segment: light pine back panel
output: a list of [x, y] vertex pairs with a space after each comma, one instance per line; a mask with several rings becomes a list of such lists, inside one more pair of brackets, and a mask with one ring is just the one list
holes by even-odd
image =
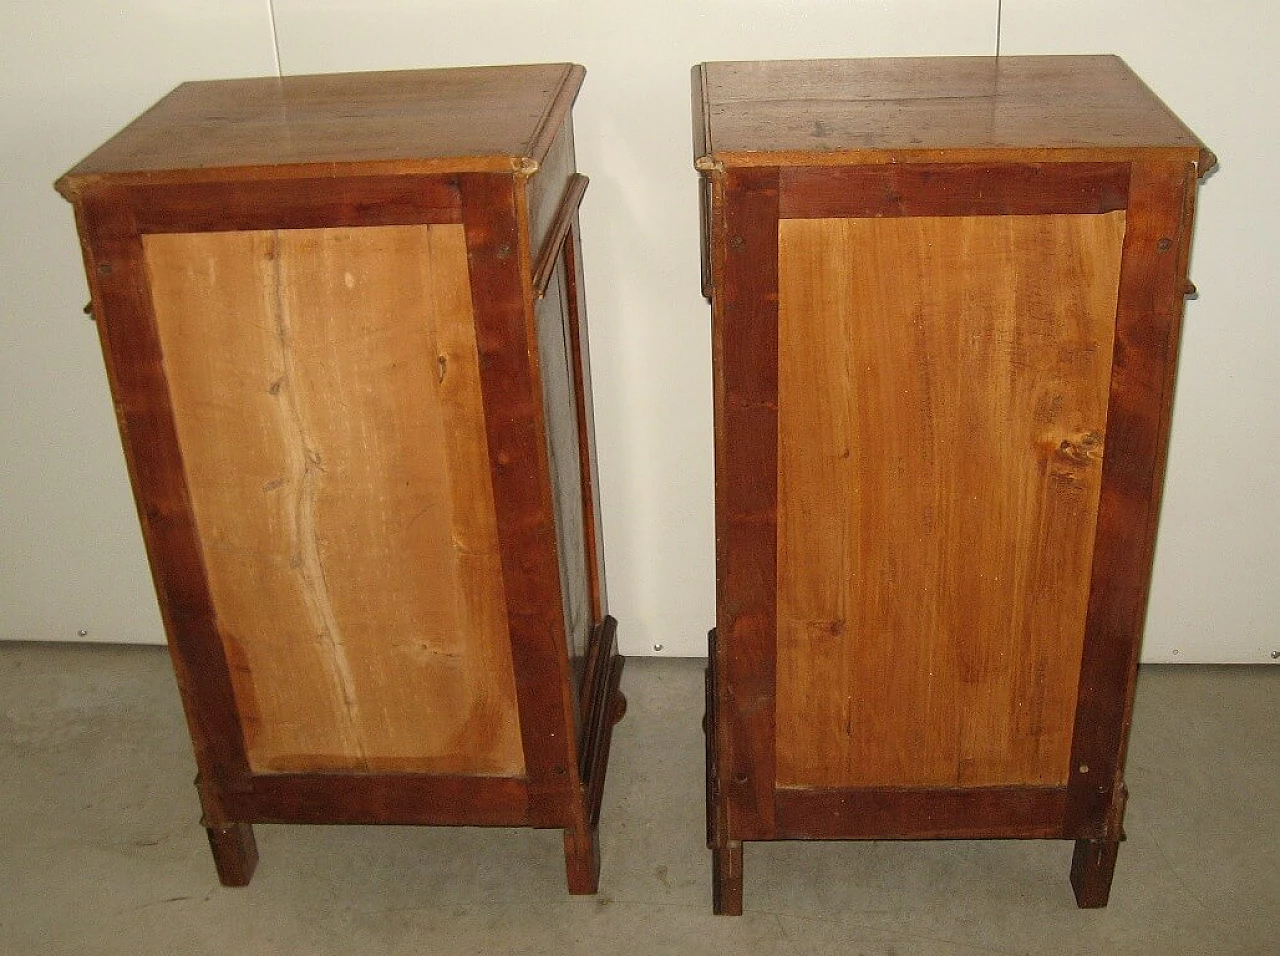
[[192, 505], [252, 767], [257, 772], [313, 770], [400, 771], [518, 775], [524, 771], [488, 461], [463, 229], [459, 224], [146, 236], [144, 252]]
[[1067, 778], [1101, 471], [1124, 212], [1101, 215], [784, 220], [780, 223], [778, 544], [777, 783], [785, 787], [1063, 785]]

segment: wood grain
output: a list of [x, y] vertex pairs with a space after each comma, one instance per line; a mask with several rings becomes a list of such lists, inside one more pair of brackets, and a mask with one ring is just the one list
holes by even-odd
[[584, 838], [587, 825], [577, 767], [578, 743], [556, 543], [554, 507], [542, 391], [537, 376], [537, 333], [530, 280], [532, 256], [527, 228], [526, 196], [513, 177], [467, 174], [460, 176], [472, 299], [474, 303], [489, 459], [502, 559], [502, 572], [529, 791], [529, 822], [535, 826], [580, 827]]
[[583, 686], [583, 727], [579, 757], [579, 770], [584, 787], [588, 821], [593, 828], [599, 823], [613, 727], [626, 713], [626, 700], [619, 690], [625, 659], [617, 653], [617, 620], [607, 616], [600, 625], [593, 629], [590, 660]]
[[[566, 123], [555, 137], [535, 172], [524, 178], [530, 247], [534, 254], [535, 263], [541, 260], [562, 208], [565, 204], [565, 198], [576, 170], [575, 143], [571, 120], [566, 117]], [[534, 286], [537, 291], [538, 284], [535, 278]]]
[[[708, 105], [704, 66], [700, 63], [691, 69], [691, 107], [694, 156], [699, 164], [708, 166], [707, 173], [714, 167], [714, 162], [703, 163], [709, 152], [710, 133], [706, 111]], [[709, 177], [704, 175], [699, 178], [698, 188], [699, 210], [699, 223], [700, 273], [702, 294], [709, 302], [712, 297], [712, 256], [711, 239], [712, 185]]]
[[[585, 71], [568, 63], [539, 66], [186, 83], [57, 182], [73, 202], [122, 438], [197, 763], [203, 819], [223, 882], [245, 884], [256, 860], [251, 822], [527, 825], [564, 828], [570, 892], [595, 891], [600, 868], [596, 828], [612, 726], [625, 709], [613, 622], [606, 614], [578, 237], [570, 109]], [[532, 279], [535, 248], [545, 249], [540, 276], [557, 272], [556, 300], [548, 304], [549, 397], [566, 405], [544, 408]], [[556, 501], [577, 506], [578, 556], [572, 603], [559, 588]], [[581, 735], [568, 656], [564, 608], [596, 627], [583, 644]], [[558, 460], [578, 465], [580, 489], [552, 488], [549, 436]]]
[[776, 548], [778, 389], [778, 170], [754, 169], [729, 172], [718, 185], [721, 214], [715, 239], [715, 269], [722, 282], [713, 301], [713, 332], [715, 421], [717, 577], [716, 670], [722, 717], [717, 723], [717, 772], [722, 799], [726, 800], [725, 839], [768, 839], [773, 829], [775, 660], [777, 600]]
[[[1117, 841], [1123, 816], [1123, 772], [1152, 567], [1169, 436], [1195, 200], [1195, 169], [1190, 163], [1135, 163], [1132, 176], [1131, 201], [1121, 274], [1108, 413], [1108, 438], [1079, 689], [1081, 704], [1072, 746], [1069, 815], [1072, 822], [1090, 821], [1096, 840]], [[1086, 858], [1105, 865], [1108, 855], [1089, 853]]]
[[813, 166], [785, 167], [780, 172], [780, 217], [785, 218], [869, 218], [873, 217], [1080, 214], [1108, 212], [1126, 208], [1129, 174], [1128, 163], [1040, 163], [964, 164], [934, 163], [851, 166], [836, 168]]
[[579, 411], [575, 391], [575, 358], [572, 352], [569, 308], [562, 256], [557, 256], [544, 297], [536, 305], [538, 363], [546, 418], [547, 455], [550, 469], [556, 537], [555, 542], [568, 655], [574, 679], [575, 713], [582, 718], [586, 709], [580, 696], [584, 665], [593, 624], [588, 546], [581, 467]]
[[[703, 208], [703, 291], [712, 299], [716, 395], [717, 621], [708, 686], [708, 824], [715, 912], [741, 912], [742, 840], [819, 838], [1042, 837], [1078, 840], [1071, 878], [1081, 906], [1105, 905], [1124, 813], [1123, 769], [1167, 441], [1196, 177], [1214, 166], [1214, 156], [1118, 58], [1069, 56], [704, 63], [693, 71], [693, 146]], [[757, 785], [763, 761], [774, 771], [773, 790]]]
[[588, 557], [591, 619], [596, 622], [604, 621], [608, 614], [607, 584], [604, 561], [603, 524], [601, 513], [599, 472], [594, 415], [594, 403], [585, 288], [582, 262], [581, 231], [576, 211], [563, 250], [565, 284], [565, 293], [570, 315], [569, 325], [574, 376], [575, 400], [579, 425], [579, 460]]
[[555, 210], [554, 220], [549, 225], [542, 243], [533, 259], [531, 284], [536, 297], [540, 298], [545, 295], [553, 272], [563, 261], [563, 249], [570, 230], [577, 218], [580, 205], [588, 184], [588, 177], [575, 173], [567, 180], [565, 190], [560, 203]]
[[236, 823], [225, 827], [206, 826], [207, 836], [221, 885], [231, 887], [246, 887], [250, 882], [258, 861], [258, 852], [252, 828], [248, 823]]
[[1110, 56], [999, 56], [703, 63], [705, 135], [693, 137], [700, 165], [759, 166], [921, 162], [1122, 161], [1159, 154], [1192, 162], [1204, 161], [1200, 142], [1119, 58]]
[[1062, 819], [1067, 796], [1064, 787], [1004, 787], [919, 788], [887, 787], [856, 789], [785, 789], [778, 791], [776, 815], [779, 839], [919, 839], [1054, 838], [1065, 836]]
[[206, 183], [194, 186], [184, 183], [152, 184], [122, 188], [140, 233], [326, 228], [350, 226], [409, 225], [429, 223], [457, 223], [461, 221], [461, 199], [455, 176], [441, 175], [366, 176], [357, 178], [328, 177]]
[[147, 267], [189, 491], [252, 768], [258, 771], [343, 770], [519, 775], [523, 768], [484, 431], [462, 226], [412, 226], [158, 235], [144, 237]]
[[107, 189], [85, 198], [76, 205], [76, 216], [104, 359], [125, 456], [171, 656], [198, 767], [204, 815], [211, 824], [222, 829], [234, 821], [226, 815], [220, 799], [223, 791], [246, 788], [250, 775], [228, 662], [219, 638], [195, 523], [190, 509], [182, 461], [151, 298], [146, 282], [144, 249], [129, 207], [122, 201], [121, 190]]
[[263, 774], [253, 777], [252, 792], [231, 798], [232, 809], [240, 819], [264, 823], [347, 824], [378, 823], [412, 825], [527, 826], [527, 783], [523, 778], [485, 775], [379, 773], [361, 774], [308, 772]]
[[581, 66], [562, 64], [314, 75], [191, 82], [181, 85], [58, 180], [58, 189], [70, 198], [108, 179], [113, 183], [218, 182], [327, 176], [340, 164], [343, 176], [416, 173], [532, 170], [542, 160], [567, 115], [585, 74]]
[[780, 225], [779, 322], [777, 781], [783, 787], [1062, 785], [1066, 782], [1102, 464], [1112, 337], [1125, 213], [1103, 215], [812, 220], [784, 220]]
[[1119, 838], [1107, 841], [1078, 840], [1074, 848], [1070, 874], [1070, 879], [1079, 908], [1103, 908], [1108, 903], [1119, 847]]

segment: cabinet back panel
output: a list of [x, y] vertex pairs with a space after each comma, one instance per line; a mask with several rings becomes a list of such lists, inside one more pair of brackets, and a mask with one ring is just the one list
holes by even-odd
[[1125, 212], [1063, 215], [782, 220], [779, 233], [778, 623], [776, 726], [777, 784], [786, 787], [1063, 785], [1067, 780], [1100, 481]]
[[144, 237], [146, 265], [191, 503], [253, 771], [331, 770], [521, 775], [524, 770], [487, 449], [463, 229], [460, 225], [407, 226], [153, 235]]

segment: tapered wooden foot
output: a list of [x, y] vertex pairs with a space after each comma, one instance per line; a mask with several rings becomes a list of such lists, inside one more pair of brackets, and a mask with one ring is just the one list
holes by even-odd
[[236, 823], [225, 827], [206, 827], [208, 837], [220, 883], [228, 887], [241, 887], [249, 884], [258, 863], [258, 852], [252, 826], [245, 823]]
[[1080, 908], [1101, 908], [1107, 906], [1119, 848], [1119, 841], [1102, 841], [1076, 840], [1070, 876], [1077, 903]]
[[713, 849], [713, 913], [718, 915], [741, 916], [743, 911], [743, 848], [741, 843], [730, 843], [724, 847]]
[[564, 831], [564, 845], [568, 890], [571, 895], [591, 895], [598, 892], [600, 865], [600, 853], [597, 827], [591, 826], [580, 829], [567, 827]]

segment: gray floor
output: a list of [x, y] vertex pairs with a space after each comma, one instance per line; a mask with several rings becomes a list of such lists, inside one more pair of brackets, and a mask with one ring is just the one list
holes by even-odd
[[603, 873], [600, 896], [574, 899], [565, 895], [559, 832], [478, 829], [258, 827], [262, 862], [249, 889], [220, 889], [197, 820], [192, 763], [166, 655], [160, 648], [0, 645], [0, 954], [308, 954], [697, 953], [932, 954], [1278, 954], [1280, 946], [1280, 668], [1147, 667], [1142, 674], [1128, 775], [1132, 796], [1111, 905], [1103, 911], [1077, 911], [1066, 879], [1071, 847], [1063, 842], [749, 844], [746, 853], [746, 915], [712, 918], [703, 824], [700, 660], [631, 660], [624, 681], [631, 711], [616, 732], [602, 827]]

